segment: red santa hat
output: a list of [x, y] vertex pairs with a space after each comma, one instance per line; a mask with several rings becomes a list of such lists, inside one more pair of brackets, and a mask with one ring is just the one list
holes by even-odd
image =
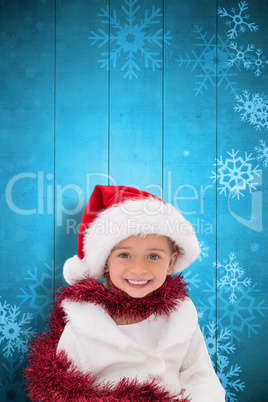
[[105, 186], [97, 185], [92, 194], [84, 211], [79, 229], [77, 254], [65, 262], [63, 269], [64, 278], [70, 285], [82, 280], [87, 274], [95, 278], [103, 278], [105, 264], [112, 249], [121, 241], [132, 235], [139, 235], [157, 234], [169, 237], [179, 249], [179, 254], [173, 266], [173, 273], [180, 272], [190, 265], [199, 256], [199, 245], [193, 227], [181, 214], [177, 209], [151, 194], [134, 188], [121, 186]]

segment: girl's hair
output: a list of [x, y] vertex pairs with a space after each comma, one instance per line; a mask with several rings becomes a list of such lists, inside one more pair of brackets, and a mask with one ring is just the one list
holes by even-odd
[[180, 251], [178, 246], [177, 245], [174, 240], [173, 240], [169, 237], [167, 235], [167, 239], [170, 247], [171, 254], [175, 253], [173, 252], [178, 252], [178, 255]]

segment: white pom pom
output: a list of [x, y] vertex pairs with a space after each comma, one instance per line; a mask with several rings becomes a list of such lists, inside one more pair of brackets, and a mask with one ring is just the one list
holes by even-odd
[[76, 255], [74, 255], [74, 256], [68, 259], [65, 263], [63, 267], [63, 275], [66, 282], [71, 285], [81, 280], [85, 277], [85, 275], [89, 274], [89, 268], [84, 260], [82, 260]]

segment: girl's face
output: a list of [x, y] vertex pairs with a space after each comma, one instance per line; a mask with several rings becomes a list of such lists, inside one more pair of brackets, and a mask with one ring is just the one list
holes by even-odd
[[108, 258], [106, 272], [109, 272], [111, 282], [118, 288], [122, 290], [132, 297], [137, 298], [141, 298], [159, 288], [165, 282], [166, 276], [171, 274], [173, 265], [177, 256], [177, 252], [172, 253], [170, 244], [166, 236], [162, 236], [151, 234], [143, 237], [139, 236], [131, 236], [116, 245]]

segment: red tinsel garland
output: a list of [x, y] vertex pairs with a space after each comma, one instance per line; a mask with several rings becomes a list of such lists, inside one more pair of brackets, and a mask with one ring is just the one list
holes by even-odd
[[172, 395], [153, 381], [145, 382], [140, 382], [126, 378], [120, 380], [116, 385], [112, 384], [106, 386], [100, 385], [88, 374], [82, 374], [67, 357], [64, 352], [56, 353], [58, 342], [65, 325], [65, 315], [61, 305], [63, 299], [69, 299], [75, 301], [85, 301], [103, 306], [110, 316], [124, 317], [133, 316], [138, 319], [153, 313], [157, 315], [165, 315], [175, 310], [186, 296], [186, 286], [181, 276], [168, 277], [162, 287], [141, 299], [134, 299], [113, 286], [111, 292], [107, 291], [102, 284], [89, 277], [77, 284], [69, 287], [62, 288], [54, 305], [49, 321], [49, 332], [41, 335], [31, 342], [28, 355], [29, 363], [24, 371], [29, 397], [33, 402], [65, 402], [69, 401], [78, 402], [98, 401], [103, 402], [113, 401], [132, 402], [154, 401], [163, 402], [190, 402], [190, 399]]
[[67, 298], [73, 301], [83, 301], [99, 305], [103, 307], [111, 317], [133, 317], [134, 319], [143, 318], [153, 313], [158, 316], [168, 315], [177, 308], [187, 295], [187, 288], [182, 276], [167, 276], [166, 280], [162, 286], [151, 293], [142, 298], [134, 298], [116, 287], [111, 282], [111, 291], [106, 290], [103, 284], [88, 276], [84, 281], [74, 285], [63, 289], [60, 295], [61, 301]]

